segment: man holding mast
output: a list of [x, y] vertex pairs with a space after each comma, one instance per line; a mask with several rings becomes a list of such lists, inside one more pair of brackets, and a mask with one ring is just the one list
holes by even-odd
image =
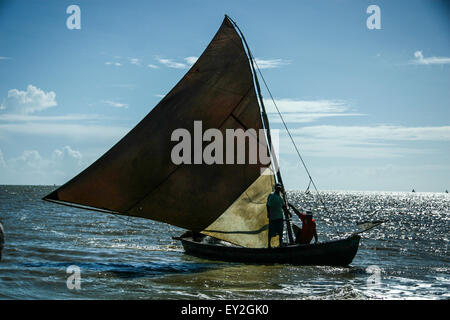
[[268, 240], [268, 247], [271, 248], [271, 238], [278, 234], [280, 241], [280, 246], [282, 245], [283, 229], [283, 211], [284, 203], [282, 198], [280, 194], [282, 190], [282, 186], [279, 182], [275, 186], [275, 191], [269, 195], [266, 204], [269, 221]]

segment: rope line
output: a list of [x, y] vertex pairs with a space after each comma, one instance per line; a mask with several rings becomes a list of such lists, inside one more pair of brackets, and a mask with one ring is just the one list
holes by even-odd
[[[284, 126], [296, 151], [297, 154], [300, 159], [307, 174], [310, 180], [308, 187], [308, 191], [310, 184], [312, 184], [317, 194], [319, 200], [323, 207], [325, 212], [327, 212], [331, 217], [331, 214], [328, 210], [322, 197], [319, 192], [313, 179], [303, 159], [293, 138], [288, 128], [280, 111], [270, 90], [260, 69], [256, 61], [252, 55], [251, 57], [252, 61], [255, 65], [268, 92]], [[337, 234], [340, 236], [340, 234], [337, 228], [333, 219], [331, 218], [332, 222], [333, 222], [333, 226]]]

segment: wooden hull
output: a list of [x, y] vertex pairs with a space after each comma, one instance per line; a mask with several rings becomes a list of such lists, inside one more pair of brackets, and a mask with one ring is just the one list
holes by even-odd
[[282, 263], [298, 265], [317, 265], [346, 266], [351, 263], [358, 249], [359, 245], [360, 236], [353, 235], [347, 238], [323, 243], [303, 245], [294, 245], [277, 248], [249, 248], [202, 243], [193, 241], [192, 238], [184, 238], [180, 239], [186, 253], [195, 256], [215, 260], [235, 262], [254, 263]]

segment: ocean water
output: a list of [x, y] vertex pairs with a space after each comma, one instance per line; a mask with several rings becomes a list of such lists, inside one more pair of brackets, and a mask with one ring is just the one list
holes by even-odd
[[[0, 219], [4, 226], [6, 238], [0, 269], [0, 299], [450, 299], [450, 262], [448, 249], [450, 225], [450, 194], [442, 193], [344, 192], [322, 192], [326, 208], [317, 206], [313, 195], [292, 191], [288, 195], [291, 203], [315, 209], [320, 242], [338, 237], [336, 229], [341, 235], [357, 231], [356, 223], [363, 220], [386, 219], [386, 223], [363, 234], [357, 255], [349, 267], [238, 264], [206, 260], [184, 254], [181, 244], [171, 238], [183, 232], [180, 228], [140, 218], [131, 218], [81, 210], [45, 202], [39, 199], [56, 188], [52, 186], [0, 186]], [[73, 273], [67, 268], [74, 265], [79, 268], [80, 287], [69, 289], [67, 282], [73, 285]]]

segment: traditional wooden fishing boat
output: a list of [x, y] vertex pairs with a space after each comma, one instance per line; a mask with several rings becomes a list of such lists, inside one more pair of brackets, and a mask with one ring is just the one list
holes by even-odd
[[268, 264], [281, 263], [300, 265], [318, 265], [341, 266], [346, 266], [350, 264], [357, 252], [360, 240], [360, 236], [355, 234], [347, 238], [322, 243], [310, 244], [298, 244], [290, 245], [274, 248], [247, 248], [235, 246], [211, 244], [195, 241], [191, 238], [181, 238], [182, 244], [186, 253], [199, 257], [215, 260], [235, 262]]
[[[316, 244], [294, 245], [289, 212], [285, 210], [285, 218], [288, 241], [287, 245], [268, 250], [268, 223], [266, 201], [276, 182], [282, 183], [282, 178], [272, 146], [269, 124], [258, 80], [256, 62], [240, 29], [229, 17], [225, 16], [224, 21], [211, 42], [196, 62], [179, 82], [140, 123], [107, 152], [90, 166], [71, 180], [42, 199], [51, 202], [101, 212], [146, 218], [170, 224], [223, 241], [229, 245], [199, 241], [188, 237], [179, 237], [187, 254], [222, 260], [255, 263], [283, 263], [329, 265], [349, 265], [357, 252], [360, 237], [356, 234], [343, 239]], [[216, 143], [221, 133], [225, 136], [229, 129], [239, 133], [232, 138], [237, 141], [244, 133], [245, 160], [250, 158], [252, 141], [258, 146], [258, 151], [267, 154], [269, 160], [239, 161], [238, 155], [233, 152], [226, 162], [217, 157], [228, 150]], [[178, 155], [181, 160], [173, 161], [174, 151], [178, 145], [173, 133], [180, 128], [187, 136], [198, 135], [198, 121], [205, 131], [202, 141], [191, 144]], [[208, 150], [213, 161], [206, 161], [204, 157]], [[262, 136], [248, 132], [264, 131]], [[287, 196], [283, 189], [283, 199], [287, 205]], [[212, 141], [204, 149], [205, 141]], [[207, 132], [214, 134], [205, 139]]]

